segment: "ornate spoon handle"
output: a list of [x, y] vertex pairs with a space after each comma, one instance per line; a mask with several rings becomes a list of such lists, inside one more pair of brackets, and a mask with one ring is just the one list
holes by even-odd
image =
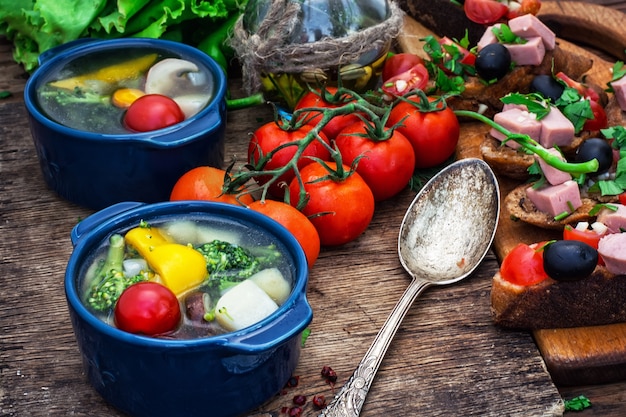
[[351, 377], [331, 402], [318, 417], [355, 417], [359, 416], [372, 383], [387, 350], [404, 317], [417, 297], [431, 284], [423, 280], [413, 279], [399, 300]]

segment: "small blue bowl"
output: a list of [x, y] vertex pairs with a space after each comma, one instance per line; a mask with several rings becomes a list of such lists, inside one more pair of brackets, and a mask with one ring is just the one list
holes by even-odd
[[[65, 274], [65, 289], [72, 324], [89, 381], [105, 400], [121, 410], [135, 417], [208, 416], [215, 417], [235, 417], [258, 407], [278, 393], [284, 386], [296, 368], [300, 353], [301, 333], [312, 320], [312, 310], [306, 298], [308, 270], [305, 254], [293, 235], [277, 222], [255, 211], [234, 205], [202, 201], [147, 204], [129, 202], [117, 204], [96, 213], [82, 221], [72, 230], [71, 239], [74, 246]], [[150, 222], [156, 219], [180, 219], [192, 215], [207, 219], [227, 220], [261, 231], [285, 249], [293, 267], [293, 289], [287, 301], [274, 313], [260, 322], [240, 331], [200, 339], [180, 340], [168, 340], [130, 334], [105, 323], [91, 313], [81, 301], [80, 284], [81, 271], [88, 266], [95, 251], [113, 233], [126, 231], [143, 220]]]
[[[151, 203], [168, 200], [171, 190], [177, 179], [190, 169], [204, 165], [221, 167], [224, 161], [224, 139], [226, 119], [226, 100], [227, 82], [223, 70], [213, 59], [199, 50], [184, 44], [158, 39], [124, 38], [111, 40], [78, 40], [47, 51], [40, 56], [40, 65], [26, 83], [24, 96], [31, 132], [45, 182], [48, 186], [62, 197], [79, 205], [98, 210], [116, 203], [126, 201], [137, 201]], [[166, 55], [189, 60], [205, 67], [211, 72], [215, 83], [212, 99], [202, 111], [180, 123], [156, 131], [124, 134], [101, 134], [70, 128], [51, 119], [43, 111], [37, 99], [38, 89], [47, 82], [49, 77], [68, 64], [91, 54], [119, 54], [135, 48], [159, 51]]]

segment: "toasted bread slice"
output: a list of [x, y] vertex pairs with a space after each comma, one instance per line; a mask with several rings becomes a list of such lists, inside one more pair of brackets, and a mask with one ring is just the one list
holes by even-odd
[[530, 184], [523, 184], [516, 187], [506, 195], [504, 202], [505, 213], [508, 213], [511, 219], [518, 220], [546, 229], [552, 229], [556, 230], [563, 229], [566, 224], [576, 224], [582, 221], [589, 221], [593, 218], [589, 213], [598, 202], [594, 199], [583, 197], [581, 198], [582, 204], [578, 209], [568, 216], [561, 220], [555, 220], [553, 216], [547, 213], [540, 211], [528, 197], [526, 191]]
[[544, 329], [589, 326], [626, 322], [626, 305], [623, 301], [626, 296], [626, 275], [614, 276], [603, 267], [598, 265], [590, 277], [577, 281], [563, 282], [548, 279], [531, 286], [520, 286], [504, 280], [499, 272], [493, 277], [491, 292], [491, 312], [495, 324], [503, 327], [525, 329]]

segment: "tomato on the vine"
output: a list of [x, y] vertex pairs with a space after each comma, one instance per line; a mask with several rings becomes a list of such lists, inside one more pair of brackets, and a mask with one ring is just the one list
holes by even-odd
[[200, 166], [192, 169], [181, 176], [175, 184], [171, 192], [170, 197], [170, 201], [191, 200], [200, 200], [213, 201], [234, 204], [248, 204], [254, 201], [253, 197], [248, 194], [242, 194], [238, 197], [234, 194], [227, 194], [223, 192], [224, 181], [228, 172], [218, 168], [207, 166]]
[[[300, 176], [307, 199], [301, 210], [311, 220], [318, 232], [321, 244], [325, 246], [333, 246], [345, 244], [355, 239], [365, 231], [373, 218], [375, 203], [372, 191], [357, 172], [351, 172], [347, 177], [340, 175], [336, 178], [332, 178], [330, 172], [321, 163], [314, 162], [301, 169]], [[299, 200], [301, 188], [298, 178], [294, 178], [289, 187], [290, 203], [297, 207]], [[333, 162], [327, 162], [328, 167], [333, 171], [337, 171], [337, 164]], [[350, 168], [344, 165], [339, 170], [343, 173], [348, 173]]]
[[350, 166], [358, 159], [356, 170], [371, 189], [376, 201], [382, 201], [395, 195], [405, 188], [414, 173], [415, 165], [415, 158], [412, 146], [408, 139], [397, 130], [392, 131], [387, 129], [380, 136], [389, 135], [385, 138], [369, 137], [367, 129], [368, 122], [361, 121], [342, 130], [335, 140], [335, 144], [341, 155], [343, 163]]
[[465, 0], [464, 5], [464, 10], [467, 17], [472, 21], [479, 24], [491, 24], [496, 22], [503, 18], [509, 11], [508, 6], [495, 0]]
[[[338, 91], [337, 87], [331, 86], [326, 86], [325, 90], [309, 91], [299, 100], [294, 109], [295, 112], [307, 108], [331, 109], [340, 107], [344, 104], [344, 97], [336, 97], [338, 101], [331, 101], [325, 100], [326, 97], [334, 99]], [[360, 120], [358, 116], [354, 113], [339, 115], [332, 118], [321, 130], [326, 136], [330, 140], [334, 139], [339, 132], [347, 126]], [[314, 126], [321, 121], [323, 115], [318, 112], [310, 112], [301, 117], [306, 118], [308, 123]]]
[[267, 199], [263, 200], [258, 200], [248, 205], [250, 209], [261, 213], [275, 220], [282, 225], [293, 234], [300, 244], [305, 252], [309, 268], [310, 270], [315, 263], [319, 255], [320, 249], [320, 238], [318, 233], [312, 222], [301, 212], [294, 207], [286, 203], [279, 201]]
[[[294, 157], [298, 149], [298, 142], [301, 142], [314, 127], [313, 125], [305, 125], [295, 130], [285, 130], [275, 122], [269, 122], [258, 128], [251, 137], [248, 149], [248, 162], [254, 164], [280, 146], [285, 146], [273, 154], [263, 167], [264, 171], [280, 169], [288, 164]], [[330, 159], [330, 153], [327, 136], [321, 131], [318, 138], [312, 140], [306, 147], [296, 164], [299, 170], [313, 161], [312, 157], [326, 160]], [[270, 185], [268, 190], [273, 196], [282, 198], [285, 193], [285, 189], [295, 174], [294, 169], [289, 169]], [[262, 175], [254, 178], [260, 186], [272, 179], [271, 175]]]
[[421, 102], [422, 98], [418, 96], [412, 96], [410, 102], [404, 101], [394, 107], [387, 122], [387, 127], [398, 125], [397, 130], [410, 140], [415, 154], [415, 168], [427, 168], [436, 166], [443, 163], [454, 154], [459, 139], [460, 131], [459, 121], [451, 108], [444, 105], [442, 101], [437, 102], [435, 98], [429, 97], [430, 106], [436, 108], [431, 111], [420, 110], [420, 106], [427, 105]]
[[179, 302], [175, 294], [167, 287], [159, 283], [147, 281], [134, 284], [124, 290], [117, 301], [114, 312], [114, 319], [117, 327], [130, 333], [141, 334], [152, 336], [169, 332], [176, 329], [181, 319], [181, 312]]
[[505, 257], [502, 262], [500, 269], [500, 274], [505, 281], [518, 285], [524, 286], [528, 286], [536, 284], [548, 278], [543, 266], [543, 248], [545, 242], [529, 245], [520, 243], [511, 250]]
[[131, 130], [139, 132], [143, 132], [161, 129], [180, 122], [185, 119], [185, 115], [177, 103], [172, 99], [164, 95], [156, 94], [147, 94], [136, 99], [128, 108], [124, 116], [124, 125]]

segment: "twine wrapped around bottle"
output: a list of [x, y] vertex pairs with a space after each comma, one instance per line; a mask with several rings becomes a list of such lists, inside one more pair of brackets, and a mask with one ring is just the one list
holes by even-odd
[[344, 37], [336, 38], [327, 37], [314, 42], [304, 43], [288, 43], [298, 22], [301, 5], [297, 1], [283, 0], [272, 0], [268, 11], [255, 34], [248, 33], [244, 27], [242, 17], [236, 23], [230, 43], [241, 63], [244, 87], [249, 94], [261, 91], [261, 74], [276, 73], [296, 73], [337, 68], [357, 61], [364, 53], [377, 49], [383, 50], [401, 31], [404, 13], [393, 1], [389, 1], [390, 16], [380, 23], [363, 29]]

